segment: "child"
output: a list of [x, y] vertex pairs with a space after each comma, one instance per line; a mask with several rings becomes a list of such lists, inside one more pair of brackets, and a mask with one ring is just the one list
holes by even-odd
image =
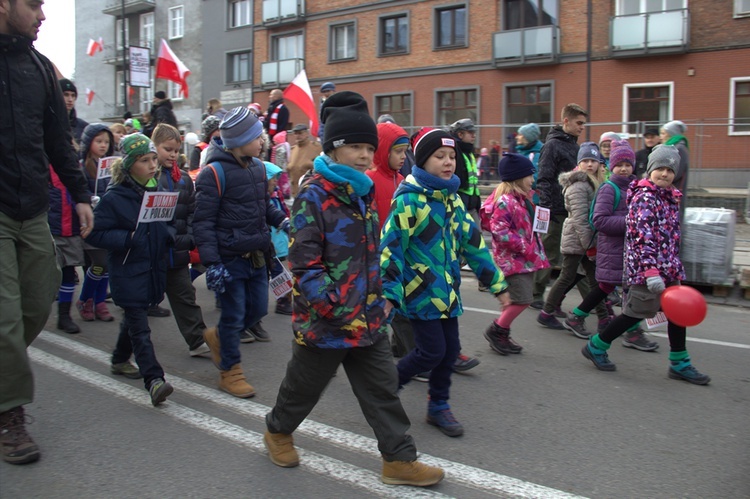
[[399, 386], [405, 385], [413, 376], [430, 370], [427, 421], [448, 436], [455, 437], [463, 434], [463, 427], [455, 419], [448, 404], [453, 366], [460, 351], [458, 332], [458, 317], [463, 312], [459, 291], [461, 280], [460, 258], [464, 257], [481, 282], [495, 294], [504, 307], [511, 304], [503, 274], [497, 269], [484, 243], [480, 228], [476, 226], [457, 193], [461, 182], [455, 174], [457, 147], [456, 139], [440, 129], [423, 128], [414, 138], [415, 165], [412, 172], [397, 190], [390, 213], [383, 229], [381, 269], [387, 314], [394, 308], [409, 318], [413, 328], [416, 348], [398, 362]]
[[[268, 225], [281, 228], [289, 224], [284, 214], [270, 204], [265, 168], [257, 157], [261, 154], [263, 139], [263, 128], [257, 117], [244, 107], [237, 107], [226, 113], [219, 126], [220, 138], [214, 137], [207, 149], [207, 166], [201, 170], [196, 182], [196, 206], [193, 222], [193, 234], [199, 250], [201, 262], [207, 267], [206, 280], [208, 289], [218, 292], [221, 305], [221, 315], [218, 327], [207, 328], [203, 337], [211, 352], [212, 360], [220, 371], [219, 389], [237, 397], [246, 398], [254, 396], [255, 390], [246, 380], [242, 368], [239, 346], [241, 335], [258, 323], [267, 312], [268, 298], [268, 279], [265, 254], [272, 242]], [[270, 341], [264, 330], [264, 335], [261, 341]]]
[[[604, 300], [617, 286], [622, 284], [625, 235], [625, 218], [628, 210], [626, 197], [629, 184], [636, 178], [633, 174], [635, 154], [627, 141], [613, 141], [610, 159], [610, 169], [612, 174], [608, 182], [601, 185], [597, 192], [593, 216], [593, 224], [597, 231], [596, 280], [598, 284], [568, 316], [563, 325], [579, 338], [588, 339], [592, 334], [585, 328], [585, 319], [593, 308]], [[648, 339], [637, 324], [627, 331], [623, 342], [624, 346], [644, 351], [652, 351], [657, 349], [659, 344]], [[619, 190], [619, 203], [615, 207], [616, 195], [614, 188]]]
[[533, 231], [534, 206], [530, 199], [535, 170], [533, 163], [522, 154], [504, 153], [498, 168], [498, 172], [501, 182], [485, 203], [480, 214], [483, 221], [487, 220], [487, 229], [492, 235], [492, 250], [495, 263], [502, 271], [509, 285], [511, 305], [504, 307], [502, 313], [487, 329], [484, 336], [490, 343], [490, 347], [496, 352], [502, 355], [521, 353], [522, 348], [510, 336], [510, 328], [512, 321], [526, 309], [533, 299], [533, 272], [549, 267], [539, 234]]
[[[272, 205], [284, 213], [287, 218], [291, 215], [284, 200], [284, 196], [279, 186], [279, 182], [284, 173], [280, 167], [270, 162], [264, 162], [266, 169], [266, 174], [268, 181], [268, 190]], [[275, 252], [275, 258], [272, 264], [270, 273], [272, 278], [280, 275], [283, 271], [283, 262], [286, 261], [289, 251], [289, 236], [286, 231], [271, 227], [271, 238]], [[291, 293], [288, 293], [276, 300], [275, 313], [282, 315], [292, 315]]]
[[314, 407], [337, 369], [342, 363], [365, 416], [375, 433], [383, 460], [381, 480], [386, 483], [422, 486], [434, 485], [444, 477], [443, 470], [418, 463], [414, 441], [406, 432], [410, 424], [397, 393], [398, 383], [387, 337], [385, 305], [379, 273], [378, 254], [379, 231], [372, 196], [372, 181], [363, 173], [370, 167], [378, 141], [376, 125], [369, 115], [364, 97], [353, 92], [345, 91], [334, 94], [324, 103], [321, 113], [326, 129], [323, 149], [326, 154], [314, 160], [314, 174], [302, 185], [293, 205], [293, 222], [289, 258], [294, 279], [293, 327], [295, 336], [292, 355], [274, 407], [266, 417], [267, 431], [263, 438], [271, 460], [277, 466], [292, 467], [299, 465], [299, 458], [293, 444], [292, 434]]
[[[617, 133], [609, 131], [611, 132], [604, 132], [600, 137], [599, 146], [600, 153], [604, 160], [606, 171], [608, 173], [611, 169], [609, 168], [610, 164], [610, 159], [611, 149], [613, 141], [619, 141], [620, 137]], [[610, 175], [606, 174], [605, 176], [607, 179]]]
[[271, 163], [274, 164], [282, 170], [277, 182], [277, 185], [284, 199], [291, 199], [291, 190], [289, 176], [287, 172], [287, 167], [291, 154], [291, 147], [287, 140], [287, 131], [283, 130], [273, 136], [273, 146]]
[[[582, 292], [582, 297], [597, 286], [595, 278], [595, 258], [596, 252], [593, 228], [589, 224], [589, 212], [591, 203], [599, 186], [604, 180], [602, 165], [603, 161], [596, 144], [592, 142], [585, 142], [580, 147], [577, 159], [579, 165], [572, 171], [561, 174], [558, 179], [563, 190], [564, 201], [568, 214], [563, 224], [560, 251], [563, 257], [560, 274], [549, 292], [542, 310], [537, 318], [537, 322], [550, 329], [564, 330], [564, 327], [552, 314], [560, 308], [566, 292], [582, 277], [577, 276], [577, 270], [580, 264], [586, 273], [585, 279], [589, 287]], [[605, 305], [600, 303], [596, 308], [600, 323], [600, 329], [605, 328], [610, 316]]]
[[174, 226], [176, 233], [175, 241], [168, 251], [168, 266], [165, 292], [178, 327], [189, 349], [190, 357], [206, 355], [209, 351], [203, 339], [203, 332], [206, 328], [200, 306], [196, 303], [195, 292], [188, 267], [190, 262], [190, 250], [195, 247], [192, 231], [192, 221], [195, 205], [195, 193], [192, 179], [178, 168], [176, 162], [182, 143], [179, 131], [169, 124], [159, 123], [152, 133], [152, 140], [157, 152], [157, 159], [161, 172], [158, 179], [160, 190], [179, 193], [174, 219]]
[[[102, 249], [93, 247], [89, 244], [84, 244], [84, 250], [90, 266], [86, 271], [76, 307], [83, 321], [92, 321], [96, 319], [108, 322], [114, 321], [114, 317], [110, 313], [105, 302], [107, 295], [109, 276], [107, 272], [107, 252]], [[114, 136], [107, 126], [99, 123], [94, 123], [86, 126], [82, 135], [80, 152], [81, 166], [88, 181], [91, 193], [99, 197], [103, 196], [109, 183], [110, 178], [98, 178], [98, 159], [114, 155]]]
[[[625, 284], [628, 288], [622, 315], [615, 318], [604, 331], [591, 337], [581, 352], [601, 371], [615, 371], [617, 366], [608, 359], [607, 352], [614, 340], [643, 319], [653, 317], [660, 308], [660, 296], [666, 287], [678, 285], [685, 277], [684, 268], [679, 258], [680, 244], [680, 228], [679, 209], [682, 193], [672, 185], [680, 160], [680, 154], [674, 146], [662, 145], [655, 147], [649, 157], [646, 179], [634, 181], [631, 185], [627, 200], [629, 209], [626, 219], [625, 254]], [[710, 377], [699, 372], [692, 364], [686, 348], [686, 328], [670, 322], [667, 329], [670, 346], [668, 376], [672, 379], [684, 380], [697, 385], [707, 385], [710, 381]]]
[[489, 185], [491, 166], [491, 160], [488, 148], [480, 148], [480, 154], [477, 160], [477, 167], [480, 177], [482, 181], [483, 185]]
[[111, 133], [112, 131], [114, 142], [114, 155], [118, 156], [122, 156], [121, 150], [120, 143], [123, 137], [127, 134], [126, 129], [124, 125], [120, 123], [116, 123], [109, 126]]
[[[112, 355], [111, 373], [136, 379], [142, 376], [154, 406], [164, 402], [173, 391], [172, 385], [164, 380], [164, 372], [156, 357], [151, 339], [147, 313], [149, 306], [162, 301], [166, 282], [167, 263], [166, 259], [167, 249], [174, 239], [174, 230], [165, 222], [137, 223], [144, 192], [156, 191], [158, 186], [155, 177], [158, 171], [157, 156], [152, 142], [143, 134], [131, 134], [122, 139], [124, 157], [112, 166], [112, 184], [95, 209], [95, 226], [87, 241], [96, 246], [107, 250], [107, 259], [111, 273], [111, 285], [112, 299], [124, 312], [117, 343]], [[133, 353], [138, 365], [137, 369], [128, 361]]]

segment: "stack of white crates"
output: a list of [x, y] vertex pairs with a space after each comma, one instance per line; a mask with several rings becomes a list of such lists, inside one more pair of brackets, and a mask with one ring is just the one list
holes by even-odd
[[687, 276], [687, 281], [694, 283], [717, 284], [732, 284], [734, 279], [733, 256], [735, 241], [736, 211], [720, 208], [708, 208], [688, 207], [686, 211], [682, 227], [682, 242], [681, 257]]

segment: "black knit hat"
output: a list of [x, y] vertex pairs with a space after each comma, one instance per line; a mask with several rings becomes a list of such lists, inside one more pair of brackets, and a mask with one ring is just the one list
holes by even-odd
[[376, 125], [369, 113], [366, 101], [360, 94], [349, 91], [343, 91], [334, 94], [325, 101], [321, 109], [321, 115], [322, 121], [325, 126], [325, 136], [323, 144], [323, 151], [327, 153], [336, 148], [346, 145], [360, 143], [372, 144], [376, 149], [378, 145], [378, 137]]
[[428, 158], [441, 147], [447, 147], [456, 148], [456, 139], [446, 131], [440, 129], [425, 127], [420, 130], [413, 138], [412, 144], [415, 156], [415, 161], [418, 166], [423, 168]]
[[71, 80], [67, 79], [60, 79], [59, 82], [60, 87], [62, 92], [70, 91], [74, 93], [77, 98], [78, 94], [77, 89], [73, 82]]
[[501, 181], [508, 182], [527, 177], [534, 174], [535, 170], [533, 163], [525, 156], [521, 154], [504, 152], [503, 157], [499, 163], [498, 170], [499, 177]]

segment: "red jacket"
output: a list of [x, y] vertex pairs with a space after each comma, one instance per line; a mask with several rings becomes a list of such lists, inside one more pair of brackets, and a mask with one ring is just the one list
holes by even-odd
[[408, 141], [408, 135], [403, 128], [393, 123], [382, 123], [377, 125], [379, 143], [374, 155], [373, 164], [374, 169], [370, 170], [365, 173], [373, 180], [375, 192], [374, 197], [376, 209], [379, 217], [379, 227], [381, 230], [390, 211], [391, 202], [397, 187], [405, 178], [396, 170], [392, 170], [388, 164], [389, 155], [395, 141], [401, 137], [406, 137]]

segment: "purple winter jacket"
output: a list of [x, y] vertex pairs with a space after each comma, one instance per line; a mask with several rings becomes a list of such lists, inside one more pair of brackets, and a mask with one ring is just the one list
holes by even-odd
[[618, 206], [614, 208], [615, 196], [613, 187], [606, 183], [602, 184], [597, 193], [593, 221], [594, 225], [598, 232], [597, 239], [596, 273], [595, 275], [597, 282], [621, 285], [623, 281], [624, 252], [626, 227], [625, 222], [628, 209], [627, 204], [627, 194], [629, 184], [636, 179], [635, 174], [628, 177], [617, 175], [611, 175], [609, 180], [617, 185], [620, 191], [620, 198]]

